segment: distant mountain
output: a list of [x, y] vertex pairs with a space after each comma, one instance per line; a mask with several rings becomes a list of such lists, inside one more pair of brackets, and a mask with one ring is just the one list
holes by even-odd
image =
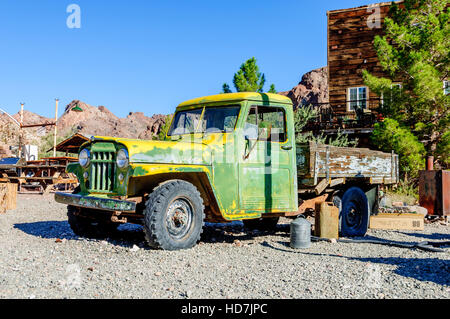
[[[89, 136], [110, 136], [126, 138], [143, 139], [151, 139], [158, 134], [165, 123], [166, 115], [160, 115], [146, 116], [141, 112], [131, 113], [125, 118], [120, 118], [115, 115], [104, 106], [95, 107], [78, 100], [74, 100], [66, 106], [64, 114], [59, 118], [57, 123], [59, 139], [77, 132]], [[13, 155], [9, 150], [9, 146], [17, 146], [19, 143], [19, 126], [6, 115], [0, 112], [0, 158]], [[42, 148], [45, 139], [48, 139], [48, 134], [53, 132], [54, 126], [44, 126], [46, 127], [26, 128], [23, 129], [24, 138], [22, 142], [24, 144], [38, 145]], [[24, 110], [23, 117], [23, 125], [53, 123], [54, 119], [47, 118], [26, 110]], [[11, 116], [20, 123], [20, 112]], [[73, 109], [78, 106], [84, 111], [76, 113]]]
[[[110, 136], [126, 138], [133, 138], [150, 139], [158, 134], [162, 125], [165, 123], [166, 115], [154, 115], [151, 117], [145, 116], [142, 112], [131, 113], [125, 118], [120, 118], [115, 115], [104, 106], [95, 107], [78, 100], [74, 100], [66, 106], [64, 114], [58, 119], [58, 132], [62, 135], [66, 135], [72, 132], [78, 132], [86, 135], [105, 136]], [[73, 110], [77, 107], [81, 108], [83, 112], [77, 112]]]

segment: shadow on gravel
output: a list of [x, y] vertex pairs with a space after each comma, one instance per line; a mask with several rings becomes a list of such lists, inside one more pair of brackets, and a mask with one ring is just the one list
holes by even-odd
[[[14, 228], [18, 229], [27, 234], [41, 238], [48, 239], [55, 239], [77, 240], [81, 238], [73, 233], [67, 221], [45, 221], [41, 222], [27, 223], [19, 224], [15, 224]], [[112, 244], [125, 247], [129, 247], [135, 244], [144, 242], [144, 236], [141, 226], [127, 224], [119, 226], [118, 230], [112, 234], [107, 238], [95, 238], [99, 240], [106, 240]]]
[[237, 240], [243, 242], [252, 240], [259, 237], [263, 237], [272, 235], [283, 236], [290, 236], [285, 232], [289, 230], [289, 225], [281, 224], [277, 225], [276, 229], [272, 231], [249, 230], [244, 227], [242, 222], [233, 222], [228, 224], [222, 224], [206, 223], [201, 237], [201, 242], [206, 243], [232, 243]]
[[[234, 222], [227, 224], [218, 224], [206, 223], [201, 238], [201, 242], [206, 243], [233, 243], [237, 240], [243, 242], [252, 240], [256, 238], [273, 235], [282, 236], [290, 236], [285, 232], [289, 230], [289, 225], [278, 224], [276, 231], [252, 231], [245, 229], [241, 222]], [[83, 238], [74, 234], [67, 221], [43, 221], [41, 222], [26, 223], [20, 224], [15, 224], [14, 228], [18, 229], [25, 233], [39, 238], [59, 240], [77, 240]], [[130, 224], [120, 225], [116, 232], [109, 234], [107, 238], [92, 238], [95, 240], [105, 240], [111, 244], [128, 248], [137, 245], [143, 248], [152, 249], [145, 244], [145, 238], [142, 226]]]
[[278, 248], [267, 242], [260, 243], [262, 246], [284, 252], [301, 254], [304, 255], [330, 257], [343, 258], [352, 261], [357, 261], [365, 263], [369, 263], [391, 265], [398, 266], [393, 272], [401, 276], [415, 279], [421, 281], [427, 282], [425, 281], [433, 282], [440, 285], [446, 286], [450, 285], [450, 261], [436, 258], [412, 258], [390, 257], [385, 258], [381, 257], [368, 258], [356, 257], [348, 257], [340, 255], [314, 253], [303, 250], [295, 250], [291, 248], [288, 242], [279, 242], [277, 243], [287, 248]]
[[42, 222], [27, 223], [19, 224], [15, 224], [14, 228], [18, 229], [27, 234], [42, 238], [49, 239], [64, 239], [69, 240], [77, 238], [73, 233], [69, 225], [66, 221], [44, 221]]
[[397, 233], [405, 235], [410, 236], [432, 240], [443, 240], [441, 241], [449, 240], [450, 238], [450, 234], [435, 233], [431, 234], [415, 233], [397, 232]]
[[405, 277], [413, 278], [420, 281], [424, 281], [433, 282], [440, 285], [446, 286], [450, 285], [450, 262], [447, 260], [443, 260], [436, 258], [403, 258], [391, 257], [385, 258], [381, 257], [373, 258], [360, 258], [344, 257], [350, 260], [356, 260], [361, 262], [370, 263], [391, 265], [398, 266], [393, 272], [399, 275]]

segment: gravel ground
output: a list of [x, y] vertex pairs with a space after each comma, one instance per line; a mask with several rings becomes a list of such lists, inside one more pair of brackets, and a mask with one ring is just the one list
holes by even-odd
[[[66, 221], [66, 206], [55, 203], [52, 196], [19, 195], [18, 209], [0, 216], [0, 298], [234, 298], [290, 298], [300, 299], [305, 298], [450, 298], [450, 259], [448, 248], [445, 253], [431, 253], [418, 250], [366, 244], [314, 243], [310, 249], [299, 251], [289, 248], [289, 220], [282, 220], [276, 233], [245, 233], [241, 223], [222, 225], [207, 224], [201, 244], [190, 250], [171, 252], [150, 250], [144, 245], [141, 228], [137, 226], [121, 226], [122, 230], [117, 237], [103, 240], [89, 240], [76, 237]], [[437, 241], [450, 240], [450, 227], [436, 223], [426, 226], [425, 232], [391, 231], [370, 231], [368, 236], [404, 242]]]

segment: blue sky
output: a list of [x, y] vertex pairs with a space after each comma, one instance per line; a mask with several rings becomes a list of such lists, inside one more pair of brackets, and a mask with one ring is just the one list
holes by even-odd
[[[266, 1], [262, 0], [218, 1], [213, 0], [171, 1], [133, 0], [124, 1], [114, 0], [0, 0], [0, 107], [12, 114], [19, 110], [21, 102], [26, 102], [25, 109], [49, 117], [54, 117], [54, 99], [59, 97], [61, 105], [59, 115], [71, 100], [78, 99], [95, 106], [103, 105], [120, 117], [124, 117], [130, 112], [143, 112], [149, 116], [156, 113], [168, 114], [173, 112], [176, 105], [188, 99], [221, 92], [222, 83], [227, 82], [232, 86], [232, 76], [246, 59], [255, 56], [262, 72], [266, 74], [266, 90], [272, 82], [279, 91], [289, 90], [297, 84], [305, 72], [326, 65], [326, 10], [347, 8], [378, 2], [369, 0]], [[69, 29], [65, 22], [70, 15], [66, 10], [70, 4], [77, 4], [81, 9], [81, 29]]]

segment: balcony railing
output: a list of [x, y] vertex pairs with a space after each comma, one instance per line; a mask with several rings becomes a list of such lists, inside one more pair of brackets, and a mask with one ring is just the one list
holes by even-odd
[[[372, 100], [345, 101], [346, 110], [348, 103], [355, 102], [358, 104], [362, 101], [366, 101], [367, 108], [364, 109], [360, 108], [355, 110], [336, 113], [330, 103], [319, 103], [309, 104], [317, 113], [317, 117], [308, 122], [308, 124], [304, 127], [304, 131], [320, 131], [327, 130], [350, 129], [356, 129], [373, 128], [376, 123], [381, 121], [382, 117], [376, 111], [373, 106], [378, 107], [379, 100], [370, 99]], [[373, 104], [375, 101], [377, 104]]]

